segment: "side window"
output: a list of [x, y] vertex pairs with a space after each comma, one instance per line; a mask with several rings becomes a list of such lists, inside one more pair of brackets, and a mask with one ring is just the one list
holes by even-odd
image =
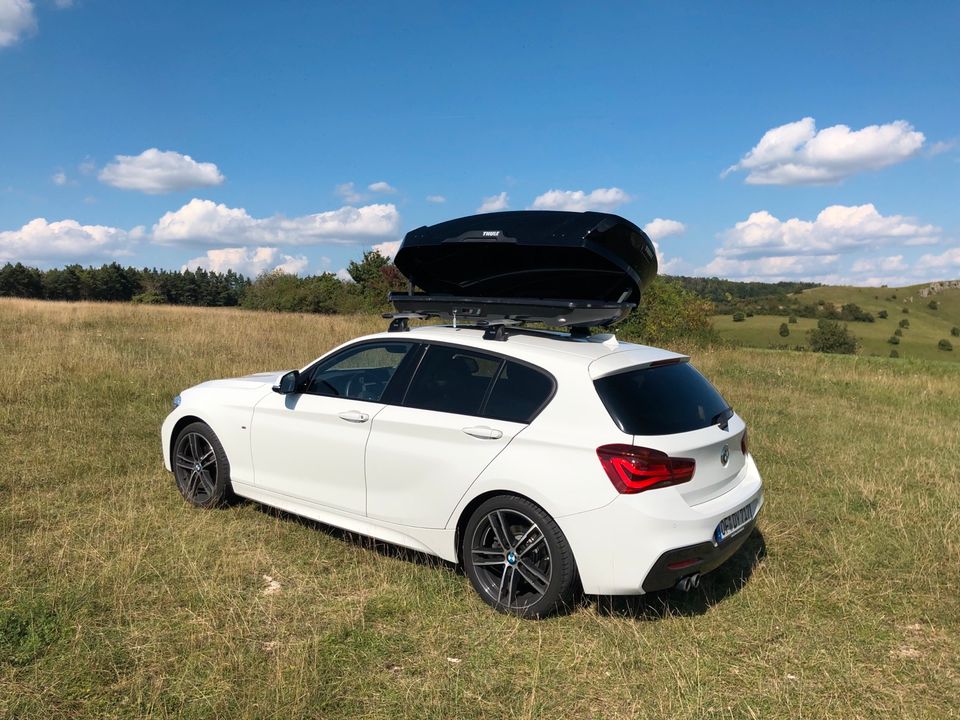
[[536, 369], [508, 360], [496, 381], [484, 410], [484, 417], [522, 423], [529, 423], [553, 394], [554, 382], [551, 377]]
[[409, 407], [468, 415], [478, 415], [488, 390], [502, 363], [502, 359], [460, 348], [432, 344], [427, 351], [408, 389], [404, 404]]
[[330, 396], [375, 402], [379, 401], [397, 369], [413, 347], [412, 343], [389, 342], [391, 343], [367, 344], [348, 349], [317, 365], [314, 369], [304, 391], [310, 394]]

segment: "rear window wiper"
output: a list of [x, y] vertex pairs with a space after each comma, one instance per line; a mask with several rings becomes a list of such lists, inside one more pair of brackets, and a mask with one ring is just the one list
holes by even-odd
[[728, 421], [733, 417], [734, 413], [731, 407], [727, 407], [726, 409], [716, 414], [711, 420], [711, 425], [715, 424], [719, 425], [720, 429], [724, 430], [728, 430]]

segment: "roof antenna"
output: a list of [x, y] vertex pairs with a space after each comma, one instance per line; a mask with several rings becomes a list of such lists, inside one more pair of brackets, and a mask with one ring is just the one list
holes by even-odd
[[452, 311], [452, 325], [453, 329], [457, 329], [457, 310], [455, 307]]

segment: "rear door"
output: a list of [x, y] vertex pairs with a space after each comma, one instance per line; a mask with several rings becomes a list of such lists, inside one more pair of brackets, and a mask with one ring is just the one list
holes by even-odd
[[428, 528], [443, 528], [464, 493], [485, 468], [527, 424], [553, 393], [552, 379], [541, 372], [515, 362], [469, 349], [439, 344], [429, 346], [411, 382], [401, 405], [386, 407], [374, 418], [366, 455], [367, 511], [369, 517], [405, 525]]

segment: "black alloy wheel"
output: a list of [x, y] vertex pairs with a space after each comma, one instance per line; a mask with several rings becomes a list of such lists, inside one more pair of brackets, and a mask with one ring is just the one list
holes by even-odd
[[549, 615], [571, 598], [575, 572], [573, 557], [562, 531], [543, 509], [523, 497], [501, 496], [490, 499], [479, 506], [470, 518], [464, 533], [462, 553], [465, 571], [479, 594], [488, 604], [501, 611], [531, 618]]

